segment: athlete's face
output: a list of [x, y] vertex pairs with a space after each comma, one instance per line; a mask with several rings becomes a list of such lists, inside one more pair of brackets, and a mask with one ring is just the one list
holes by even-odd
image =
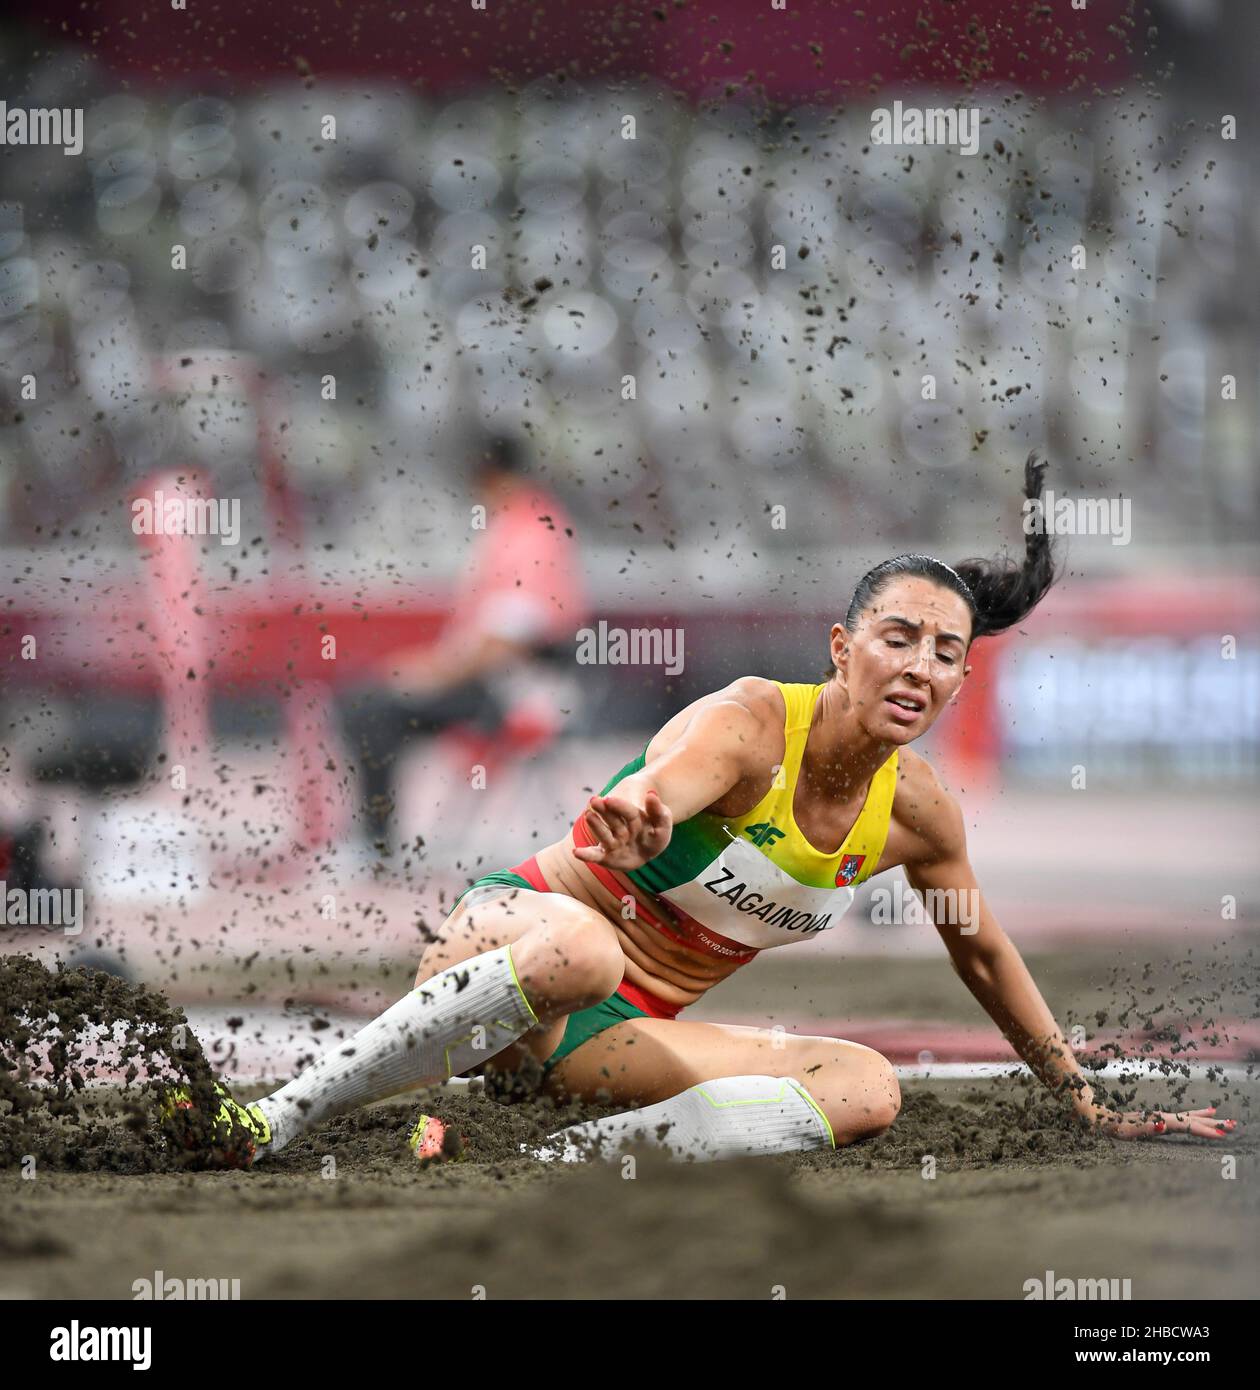
[[832, 657], [862, 727], [874, 738], [901, 746], [923, 735], [959, 691], [969, 668], [965, 663], [972, 622], [968, 608], [960, 597], [930, 580], [914, 575], [891, 580], [875, 597], [850, 632], [837, 623], [831, 630]]

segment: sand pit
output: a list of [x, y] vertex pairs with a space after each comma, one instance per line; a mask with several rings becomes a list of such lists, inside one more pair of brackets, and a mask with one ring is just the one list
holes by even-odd
[[[204, 1087], [210, 1074], [191, 1033], [182, 1052], [171, 1043], [183, 1015], [150, 991], [89, 971], [51, 973], [27, 959], [7, 958], [3, 968], [5, 1054], [12, 1062], [16, 1046], [52, 1060], [53, 1077], [6, 1068], [0, 1118], [6, 1220], [0, 1242], [0, 1291], [11, 1297], [132, 1298], [134, 1282], [161, 1272], [178, 1278], [239, 1279], [242, 1298], [830, 1297], [1023, 1298], [1025, 1281], [1051, 1270], [1074, 1277], [1131, 1279], [1134, 1297], [1248, 1298], [1260, 1293], [1256, 1141], [1247, 1129], [1220, 1145], [1177, 1139], [1126, 1145], [1079, 1130], [1028, 1077], [905, 1084], [903, 1114], [884, 1137], [832, 1153], [751, 1162], [682, 1165], [645, 1152], [626, 1162], [558, 1168], [521, 1156], [520, 1145], [599, 1109], [562, 1109], [537, 1098], [506, 1103], [483, 1091], [442, 1089], [341, 1117], [251, 1171], [198, 1171], [232, 1144], [185, 1149], [161, 1122], [157, 1092], [177, 1071]], [[129, 1047], [137, 1074], [129, 1086], [90, 1084], [104, 1050], [35, 1046], [49, 1011], [68, 1022], [129, 1018], [109, 1059]], [[422, 1167], [407, 1153], [405, 1135], [421, 1106], [449, 1120], [465, 1140], [462, 1161]], [[1196, 1103], [1220, 1104], [1220, 1115], [1248, 1119], [1259, 1088], [1246, 1067], [1239, 1075], [1195, 1084]], [[1129, 1084], [1134, 1104], [1173, 1104], [1186, 1085], [1171, 1075]]]

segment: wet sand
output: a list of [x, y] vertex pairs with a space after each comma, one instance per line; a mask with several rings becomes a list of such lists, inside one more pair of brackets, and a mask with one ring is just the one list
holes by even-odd
[[[155, 1276], [240, 1280], [241, 1297], [474, 1298], [738, 1297], [1022, 1298], [1028, 1278], [1130, 1278], [1134, 1297], [1253, 1298], [1260, 1294], [1260, 1168], [1253, 1122], [1222, 1143], [1178, 1138], [1125, 1144], [1081, 1131], [1036, 1082], [1013, 1073], [979, 1082], [906, 1081], [902, 1115], [886, 1136], [832, 1153], [713, 1164], [676, 1163], [653, 1152], [614, 1162], [559, 1167], [521, 1156], [519, 1146], [598, 1110], [562, 1110], [537, 1097], [507, 1103], [479, 1090], [444, 1088], [338, 1118], [251, 1171], [201, 1171], [234, 1149], [231, 1135], [185, 1150], [182, 1124], [162, 1120], [156, 1098], [173, 1068], [203, 1095], [211, 1074], [195, 1038], [176, 1035], [183, 1012], [150, 990], [89, 971], [50, 972], [29, 958], [0, 958], [0, 1171], [0, 1294], [9, 1297], [132, 1298], [134, 1281]], [[1253, 1065], [1186, 1081], [1184, 1061], [1169, 1060], [1161, 1077], [1112, 1085], [1112, 1097], [1127, 1105], [1220, 1104], [1220, 1117], [1252, 1121], [1260, 1089]], [[406, 1136], [421, 1107], [448, 1119], [465, 1141], [461, 1161], [422, 1168], [406, 1150]], [[52, 1018], [115, 1028], [114, 1043], [61, 1047]], [[126, 1088], [99, 1082], [116, 1074], [122, 1052], [137, 1072]], [[1102, 981], [1121, 1009], [1131, 1007], [1132, 984]], [[1245, 991], [1249, 972], [1233, 959], [1233, 989]]]
[[[404, 1139], [419, 1105], [386, 1103], [339, 1121], [250, 1172], [124, 1174], [39, 1171], [32, 1181], [10, 1172], [0, 1176], [6, 1219], [0, 1242], [0, 1292], [10, 1297], [132, 1298], [132, 1281], [154, 1275], [239, 1279], [243, 1298], [639, 1298], [1023, 1298], [1023, 1282], [1052, 1268], [1059, 1276], [1132, 1279], [1133, 1297], [1255, 1298], [1260, 1292], [1260, 1176], [1255, 1138], [1122, 1144], [1047, 1124], [1044, 1108], [1019, 1081], [907, 1086], [903, 1113], [892, 1132], [867, 1144], [825, 1155], [711, 1164], [671, 1163], [658, 1154], [637, 1155], [630, 1177], [623, 1162], [557, 1168], [520, 1157], [515, 1149], [556, 1119], [533, 1105], [506, 1106], [480, 1094], [442, 1095], [428, 1106], [455, 1122], [468, 1143], [464, 1160], [423, 1168], [409, 1156]], [[1222, 1177], [1225, 1154], [1236, 1158], [1236, 1178]], [[925, 1156], [935, 1158], [935, 1178], [925, 1178]]]

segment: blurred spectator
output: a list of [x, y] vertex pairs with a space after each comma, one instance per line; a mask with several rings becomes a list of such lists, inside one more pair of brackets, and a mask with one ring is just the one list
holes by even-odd
[[447, 623], [435, 644], [391, 656], [375, 682], [348, 694], [341, 703], [343, 724], [364, 797], [364, 828], [370, 841], [388, 846], [397, 755], [408, 740], [456, 725], [470, 725], [486, 733], [502, 731], [515, 710], [546, 700], [549, 684], [558, 699], [560, 687], [548, 681], [548, 671], [560, 674], [573, 667], [575, 634], [585, 621], [586, 608], [577, 543], [567, 516], [557, 499], [530, 475], [522, 442], [504, 435], [487, 437], [469, 459], [473, 474], [472, 550], [464, 577], [458, 584]]

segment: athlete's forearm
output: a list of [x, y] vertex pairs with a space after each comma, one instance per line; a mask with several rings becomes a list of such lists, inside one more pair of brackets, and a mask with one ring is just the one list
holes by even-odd
[[[1048, 1088], [1064, 1096], [1083, 1115], [1093, 1110], [1093, 1094], [1070, 1047], [1020, 955], [985, 903], [961, 840], [961, 821], [951, 827], [943, 816], [945, 831], [935, 857], [906, 866], [910, 881], [933, 908], [933, 918], [960, 977], [1007, 1038], [1018, 1055]], [[974, 908], [963, 931], [952, 920], [951, 913], [961, 901]]]
[[1019, 1056], [1048, 1088], [1064, 1096], [1079, 1111], [1089, 1110], [1093, 1104], [1093, 1093], [1068, 1043], [1017, 950], [1009, 943], [994, 953], [959, 966], [960, 977], [1007, 1038]]
[[756, 721], [748, 711], [730, 702], [721, 702], [698, 713], [684, 735], [670, 749], [636, 773], [620, 781], [609, 795], [626, 799], [642, 811], [648, 790], [656, 791], [676, 824], [693, 816], [724, 796], [742, 777], [758, 732]]

